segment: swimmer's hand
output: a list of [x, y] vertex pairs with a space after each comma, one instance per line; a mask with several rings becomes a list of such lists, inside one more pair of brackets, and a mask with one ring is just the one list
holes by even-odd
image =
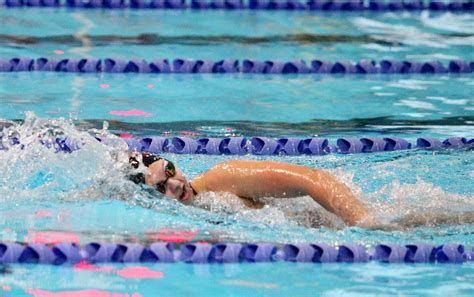
[[357, 222], [355, 226], [366, 229], [375, 230], [387, 231], [391, 231], [399, 229], [399, 227], [397, 224], [389, 222], [382, 222], [369, 215], [366, 216], [366, 217], [361, 220]]

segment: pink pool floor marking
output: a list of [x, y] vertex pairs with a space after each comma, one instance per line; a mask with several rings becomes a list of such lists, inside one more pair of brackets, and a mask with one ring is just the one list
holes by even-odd
[[137, 116], [150, 117], [152, 114], [148, 112], [143, 111], [136, 109], [131, 109], [133, 110], [117, 111], [119, 110], [111, 111], [108, 113], [112, 115], [123, 116], [127, 116], [125, 117], [132, 116]]

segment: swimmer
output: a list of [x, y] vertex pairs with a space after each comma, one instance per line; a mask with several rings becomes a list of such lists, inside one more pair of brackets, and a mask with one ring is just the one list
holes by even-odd
[[355, 197], [349, 188], [326, 171], [299, 165], [270, 161], [238, 160], [225, 161], [215, 166], [203, 173], [188, 181], [179, 168], [171, 161], [150, 153], [133, 153], [128, 160], [131, 166], [141, 172], [128, 176], [132, 181], [138, 184], [145, 184], [168, 197], [175, 199], [184, 204], [192, 204], [197, 194], [205, 192], [227, 192], [238, 196], [245, 205], [250, 208], [260, 208], [264, 205], [257, 200], [264, 197], [285, 198], [301, 197], [307, 195], [311, 197], [322, 207], [338, 216], [349, 226], [358, 226], [368, 228], [375, 228], [380, 224], [376, 224], [360, 200]]

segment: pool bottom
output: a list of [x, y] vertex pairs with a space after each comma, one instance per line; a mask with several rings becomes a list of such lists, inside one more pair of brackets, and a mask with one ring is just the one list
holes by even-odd
[[76, 266], [62, 267], [39, 265], [11, 265], [8, 269], [11, 273], [3, 274], [0, 282], [2, 293], [7, 296], [111, 296], [188, 296], [312, 296], [316, 294], [321, 296], [358, 295], [370, 296], [377, 295], [410, 295], [437, 296], [441, 295], [468, 296], [474, 294], [474, 262], [463, 265], [440, 265], [428, 264], [406, 265], [389, 265], [380, 263], [354, 264], [312, 264], [292, 263], [232, 264], [216, 265], [210, 264], [192, 265], [183, 263], [173, 264], [150, 264], [130, 265], [126, 264], [88, 265], [82, 263]]

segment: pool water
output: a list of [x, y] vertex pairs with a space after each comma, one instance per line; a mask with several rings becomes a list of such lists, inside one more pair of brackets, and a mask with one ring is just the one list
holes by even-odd
[[[351, 75], [343, 76], [325, 75], [275, 76], [240, 74], [236, 75], [183, 75], [123, 74], [85, 75], [53, 73], [20, 72], [16, 73], [0, 73], [0, 95], [4, 103], [0, 113], [1, 118], [16, 120], [24, 119], [26, 110], [35, 112], [40, 117], [62, 117], [76, 119], [79, 126], [101, 128], [103, 120], [112, 121], [110, 128], [115, 133], [131, 133], [135, 135], [160, 135], [167, 132], [175, 135], [187, 130], [201, 136], [226, 136], [231, 135], [289, 137], [304, 137], [315, 135], [326, 137], [395, 135], [400, 137], [415, 138], [420, 136], [443, 137], [458, 135], [471, 137], [474, 120], [474, 101], [471, 94], [474, 84], [474, 75]], [[145, 112], [145, 116], [125, 117], [113, 114], [114, 111], [122, 111], [136, 109]], [[352, 93], [348, 97], [347, 89]]]
[[222, 59], [226, 58], [243, 59], [247, 58], [280, 60], [303, 59], [341, 60], [382, 59], [443, 60], [459, 59], [472, 60], [474, 56], [472, 49], [474, 24], [474, 16], [469, 13], [438, 13], [433, 11], [384, 13], [364, 12], [255, 11], [171, 10], [87, 10], [59, 8], [13, 8], [0, 11], [0, 17], [3, 21], [0, 30], [0, 56], [5, 57], [54, 55], [54, 50], [62, 50], [67, 57], [110, 57], [126, 59], [137, 58], [167, 58]]
[[[323, 211], [309, 197], [271, 201], [269, 206], [260, 210], [247, 210], [235, 203], [235, 197], [210, 194], [205, 197], [213, 212], [183, 205], [143, 190], [126, 180], [115, 157], [124, 147], [124, 142], [111, 134], [153, 135], [306, 137], [397, 136], [413, 140], [422, 136], [443, 139], [452, 136], [473, 137], [474, 112], [473, 75], [300, 75], [296, 76], [227, 74], [222, 75], [81, 74], [27, 72], [21, 73], [0, 73], [0, 125], [3, 135], [16, 132], [23, 145], [0, 151], [0, 241], [37, 242], [74, 241], [150, 242], [181, 234], [193, 241], [270, 242], [274, 244], [316, 242], [332, 244], [357, 243], [370, 248], [379, 243], [427, 243], [435, 245], [455, 243], [473, 247], [474, 225], [411, 226], [395, 231], [368, 230], [345, 226], [335, 217]], [[145, 58], [221, 58], [357, 60], [364, 58], [383, 59], [387, 58], [425, 60], [473, 59], [473, 15], [466, 14], [422, 12], [412, 13], [311, 13], [307, 12], [78, 10], [29, 8], [0, 10], [0, 58], [28, 56]], [[459, 265], [331, 264], [324, 265], [278, 262], [270, 264], [189, 265], [185, 264], [140, 264], [143, 277], [129, 273], [137, 266], [121, 264], [82, 266], [11, 265], [0, 280], [0, 292], [7, 296], [120, 296], [301, 295], [445, 295], [468, 296], [474, 294], [474, 263]], [[456, 214], [474, 210], [474, 151], [461, 149], [433, 151], [415, 150], [353, 155], [299, 156], [246, 156], [164, 155], [180, 166], [188, 177], [192, 177], [223, 161], [233, 158], [282, 161], [328, 170], [349, 186], [379, 220], [394, 221], [411, 214], [422, 218], [428, 213]], [[52, 133], [85, 139], [86, 145], [72, 154], [56, 153], [37, 142], [38, 136]], [[330, 222], [336, 227], [315, 227], [314, 214]], [[90, 134], [99, 132], [110, 136], [106, 144], [97, 142]], [[141, 110], [141, 116], [123, 117], [115, 112]]]

